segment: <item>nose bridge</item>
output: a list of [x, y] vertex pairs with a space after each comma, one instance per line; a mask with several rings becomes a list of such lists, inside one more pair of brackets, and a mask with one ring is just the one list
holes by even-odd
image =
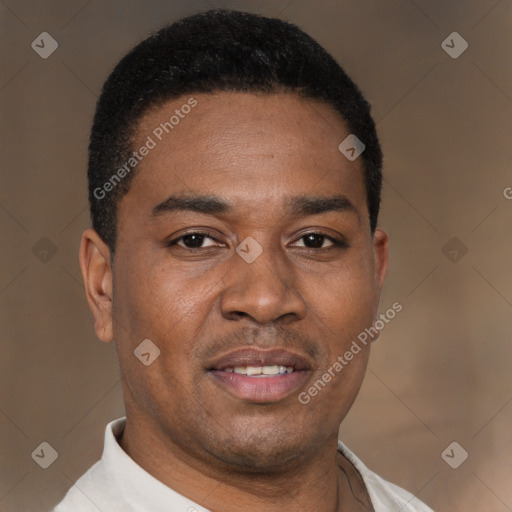
[[[248, 241], [240, 245], [237, 251], [239, 258], [244, 261], [238, 261], [237, 271], [243, 274], [243, 279], [253, 286], [261, 283], [265, 287], [272, 286], [274, 290], [282, 292], [290, 286], [292, 281], [291, 277], [292, 271], [285, 262], [281, 249], [270, 248], [268, 243], [265, 249], [258, 249], [253, 242]], [[248, 254], [250, 259], [244, 258]]]
[[232, 267], [224, 279], [225, 287], [223, 292], [222, 311], [224, 315], [243, 314], [248, 315], [258, 322], [269, 322], [287, 314], [293, 314], [298, 317], [302, 317], [305, 312], [305, 305], [299, 293], [295, 288], [295, 278], [293, 270], [280, 247], [267, 238], [260, 237], [261, 243], [251, 237], [247, 237], [237, 248], [232, 260]]

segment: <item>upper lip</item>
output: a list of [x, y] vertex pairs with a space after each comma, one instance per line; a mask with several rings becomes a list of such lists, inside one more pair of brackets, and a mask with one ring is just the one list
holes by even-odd
[[293, 352], [283, 348], [264, 349], [260, 349], [253, 347], [246, 347], [233, 350], [216, 358], [212, 363], [208, 365], [208, 370], [223, 370], [227, 368], [254, 366], [283, 366], [292, 367], [296, 370], [311, 370], [311, 364], [306, 356]]

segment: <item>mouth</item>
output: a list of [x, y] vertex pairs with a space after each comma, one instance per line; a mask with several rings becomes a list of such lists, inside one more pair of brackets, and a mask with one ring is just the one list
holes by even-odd
[[266, 377], [278, 375], [283, 375], [294, 372], [295, 370], [293, 366], [271, 365], [273, 366], [268, 365], [264, 366], [246, 366], [226, 367], [223, 371], [230, 373], [235, 373], [241, 375], [247, 375], [253, 377]]
[[269, 403], [281, 401], [299, 389], [308, 379], [312, 366], [307, 357], [282, 349], [262, 350], [254, 347], [241, 349], [229, 353], [219, 358], [208, 367], [208, 372], [212, 377], [215, 384], [233, 397], [249, 402]]

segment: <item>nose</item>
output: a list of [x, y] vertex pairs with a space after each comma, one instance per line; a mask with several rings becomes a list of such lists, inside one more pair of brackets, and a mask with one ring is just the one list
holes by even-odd
[[224, 286], [221, 297], [221, 309], [223, 317], [230, 320], [239, 320], [244, 317], [249, 317], [254, 323], [263, 324], [280, 320], [292, 321], [304, 318], [306, 311], [306, 304], [296, 287], [297, 277], [285, 255], [278, 250], [273, 251], [265, 249], [251, 264], [246, 261], [236, 252], [233, 256], [232, 267], [223, 279]]

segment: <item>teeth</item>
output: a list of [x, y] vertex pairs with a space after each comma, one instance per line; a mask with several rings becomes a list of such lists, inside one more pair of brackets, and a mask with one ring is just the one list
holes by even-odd
[[224, 371], [231, 373], [235, 373], [243, 375], [252, 376], [268, 375], [270, 376], [291, 373], [294, 371], [294, 367], [290, 367], [274, 365], [272, 366], [251, 366], [243, 367], [239, 366], [232, 368], [225, 368]]
[[261, 368], [261, 373], [265, 375], [275, 375], [279, 374], [279, 366], [265, 366]]

